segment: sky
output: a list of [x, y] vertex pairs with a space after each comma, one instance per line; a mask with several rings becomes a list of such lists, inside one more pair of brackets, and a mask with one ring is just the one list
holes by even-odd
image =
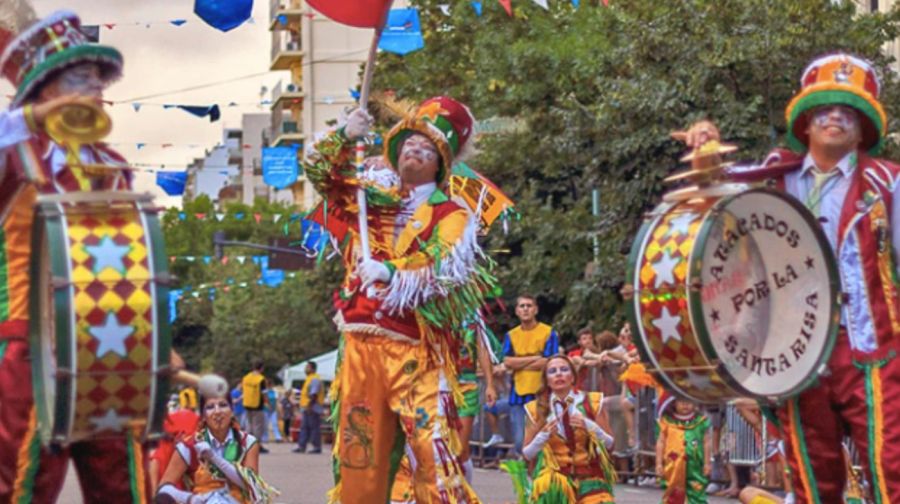
[[[254, 0], [253, 24], [247, 23], [226, 33], [221, 32], [207, 25], [193, 13], [194, 0], [32, 0], [32, 4], [40, 17], [59, 9], [69, 9], [79, 14], [84, 24], [117, 24], [111, 29], [100, 27], [100, 43], [115, 46], [124, 56], [124, 77], [106, 89], [105, 99], [115, 102], [140, 98], [141, 108], [137, 113], [129, 103], [106, 106], [113, 122], [113, 130], [107, 140], [132, 163], [146, 163], [178, 170], [220, 142], [224, 127], [240, 127], [241, 113], [268, 112], [268, 106], [258, 106], [260, 101], [270, 96], [260, 93], [264, 86], [270, 89], [280, 79], [288, 81], [288, 72], [268, 72], [271, 38], [268, 0]], [[172, 104], [195, 105], [221, 104], [223, 117], [213, 124], [177, 109], [165, 109], [150, 104]], [[165, 206], [180, 206], [181, 197], [167, 197], [155, 184], [155, 174], [137, 170], [135, 190], [157, 194], [157, 202]], [[266, 74], [191, 91], [171, 92], [180, 89], [233, 79], [259, 73]], [[6, 107], [14, 88], [3, 79], [0, 83], [0, 106]], [[166, 21], [185, 18], [188, 22], [177, 28]], [[238, 107], [226, 107], [229, 102], [239, 103]], [[150, 144], [138, 150], [137, 143]], [[160, 147], [164, 143], [174, 144], [169, 148]], [[140, 97], [164, 94], [154, 98]]]

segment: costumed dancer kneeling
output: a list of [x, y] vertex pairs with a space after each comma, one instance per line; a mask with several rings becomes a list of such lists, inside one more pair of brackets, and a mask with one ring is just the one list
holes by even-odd
[[526, 426], [523, 456], [534, 464], [529, 502], [545, 504], [562, 504], [566, 503], [589, 504], [614, 502], [613, 489], [616, 477], [608, 451], [613, 443], [606, 412], [602, 410], [603, 393], [583, 392], [574, 388], [575, 368], [570, 358], [560, 355], [549, 358], [542, 372], [542, 387], [536, 400], [526, 404]]
[[[254, 436], [242, 431], [233, 413], [231, 399], [226, 387], [221, 395], [200, 398], [201, 410], [201, 424], [197, 434], [190, 439], [176, 444], [176, 450], [161, 480], [156, 499], [158, 504], [203, 502], [209, 504], [246, 504], [269, 503], [278, 492], [267, 485], [259, 476], [259, 461], [260, 445]], [[188, 477], [190, 490], [180, 490], [175, 485]]]

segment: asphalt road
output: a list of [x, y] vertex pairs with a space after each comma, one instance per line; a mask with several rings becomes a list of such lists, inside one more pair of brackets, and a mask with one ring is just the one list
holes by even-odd
[[[322, 504], [326, 502], [325, 494], [331, 487], [330, 458], [329, 454], [295, 454], [290, 451], [293, 446], [286, 444], [268, 444], [271, 453], [261, 456], [261, 471], [264, 478], [279, 489], [283, 493], [275, 502], [287, 504]], [[514, 503], [514, 495], [510, 479], [506, 473], [498, 470], [484, 470], [475, 468], [474, 487], [485, 504], [501, 504]], [[638, 487], [631, 485], [617, 485], [615, 495], [617, 504], [642, 504], [659, 503], [662, 494], [658, 489], [647, 487]], [[71, 466], [59, 502], [66, 504], [75, 504], [81, 502], [77, 478]], [[711, 498], [709, 502], [715, 504], [738, 501], [718, 498]]]

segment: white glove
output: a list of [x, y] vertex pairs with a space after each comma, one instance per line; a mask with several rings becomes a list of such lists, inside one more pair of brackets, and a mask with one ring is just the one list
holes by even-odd
[[362, 288], [365, 290], [376, 281], [380, 281], [386, 283], [391, 280], [391, 271], [384, 263], [376, 260], [368, 259], [360, 262], [357, 268], [357, 273], [362, 282]]
[[208, 460], [212, 453], [212, 449], [210, 444], [204, 440], [200, 442], [196, 443], [194, 447], [198, 457], [203, 460]]
[[158, 489], [156, 497], [154, 501], [159, 503], [192, 504], [205, 503], [207, 499], [204, 495], [194, 495], [188, 491], [178, 489], [169, 482]]
[[603, 442], [607, 449], [612, 447], [614, 443], [614, 438], [603, 430], [600, 426], [590, 419], [585, 419], [585, 426], [589, 433], [598, 441]]
[[344, 127], [344, 135], [351, 140], [355, 140], [368, 134], [374, 121], [371, 115], [364, 110], [357, 108], [351, 112], [347, 119], [347, 123]]
[[522, 455], [528, 460], [533, 460], [538, 455], [550, 438], [549, 432], [543, 431], [538, 432], [529, 444], [523, 448]]

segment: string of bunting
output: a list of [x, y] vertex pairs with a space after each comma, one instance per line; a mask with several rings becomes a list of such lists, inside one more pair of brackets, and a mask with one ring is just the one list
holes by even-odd
[[[189, 24], [203, 24], [198, 20], [193, 20], [178, 18], [175, 19], [163, 20], [137, 21], [130, 21], [108, 22], [96, 23], [92, 25], [85, 25], [85, 29], [94, 26], [110, 31], [117, 28], [138, 27], [150, 28], [154, 26], [163, 26], [180, 27]], [[245, 21], [248, 24], [255, 24], [255, 19], [251, 17]]]

